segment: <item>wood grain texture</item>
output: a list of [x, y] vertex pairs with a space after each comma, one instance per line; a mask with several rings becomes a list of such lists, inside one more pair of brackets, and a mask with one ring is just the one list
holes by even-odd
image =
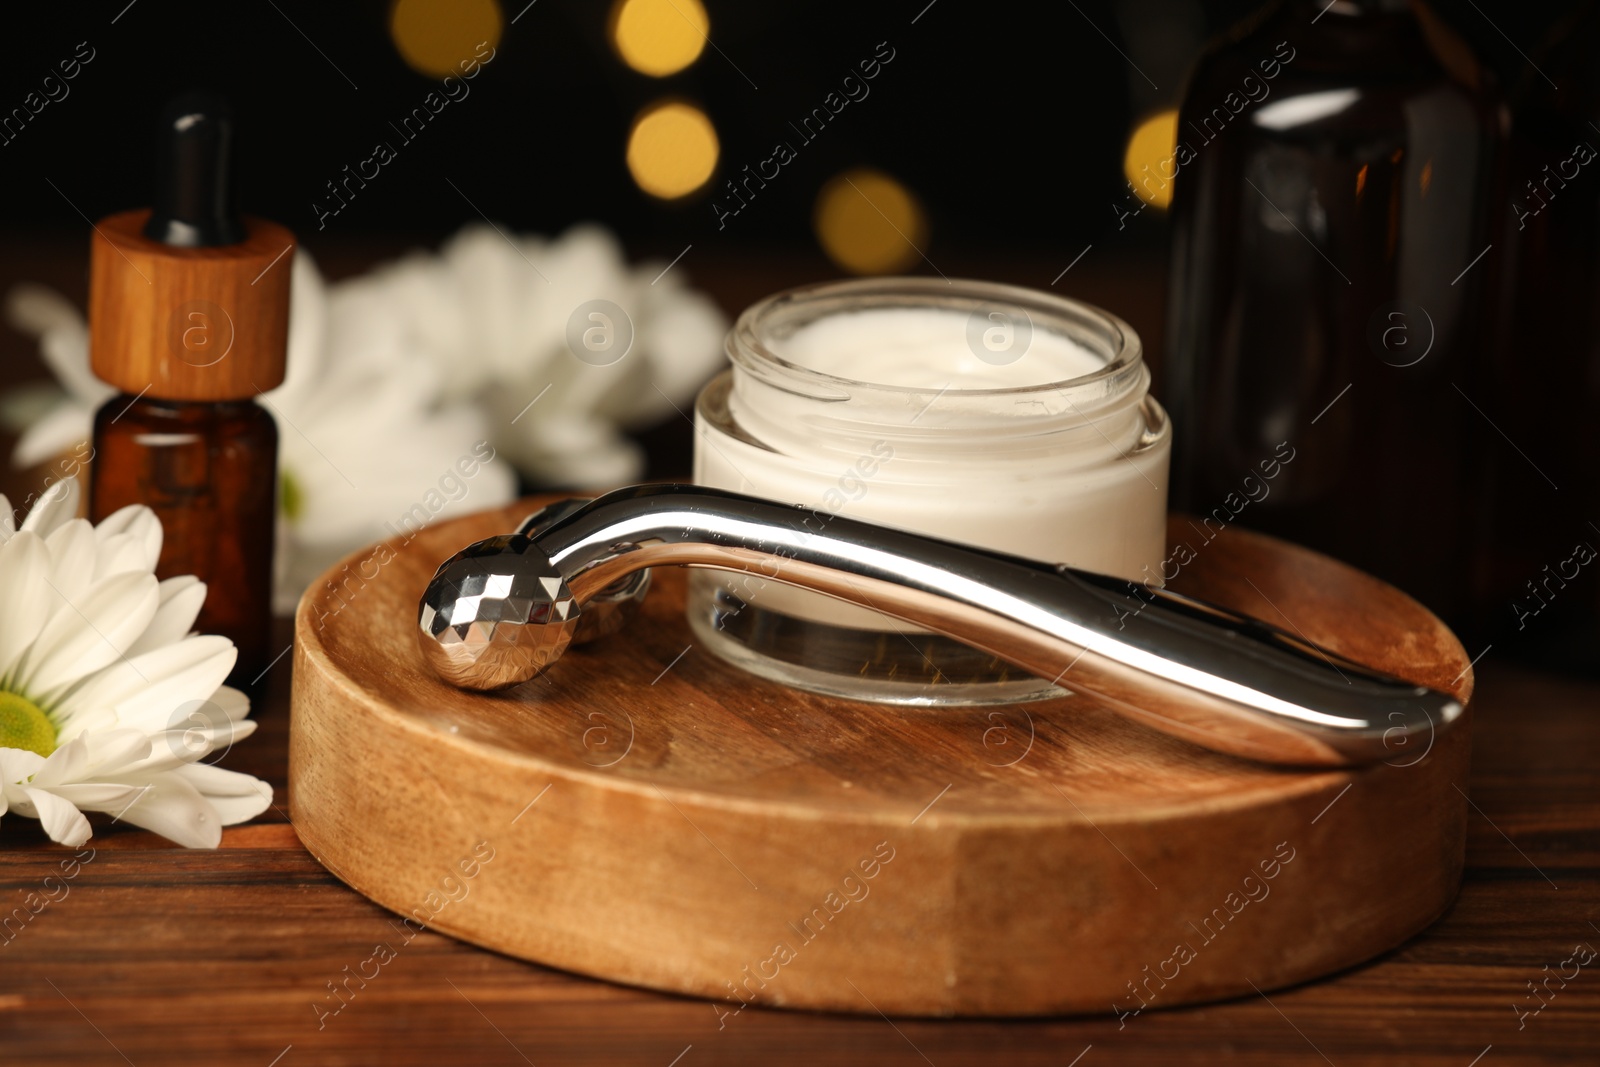
[[[802, 694], [749, 676], [692, 647], [683, 612], [683, 571], [661, 568], [650, 600], [625, 633], [572, 652], [546, 675], [506, 695], [471, 694], [436, 681], [415, 652], [415, 603], [437, 562], [471, 541], [515, 526], [528, 504], [450, 522], [349, 558], [313, 587], [299, 611], [290, 764], [290, 810], [303, 840], [340, 878], [403, 916], [496, 950], [591, 975], [724, 1001], [913, 1015], [1012, 1015], [1139, 1010], [1281, 987], [1351, 965], [1393, 947], [1436, 918], [1453, 898], [1462, 862], [1466, 799], [1450, 785], [1466, 768], [1469, 724], [1440, 737], [1430, 752], [1397, 752], [1392, 765], [1343, 772], [1291, 772], [1210, 753], [1141, 727], [1083, 697], [1006, 708], [902, 710]], [[1427, 612], [1395, 591], [1324, 558], [1240, 531], [1202, 547], [1177, 587], [1271, 618], [1276, 610], [1308, 637], [1402, 675], [1468, 696], [1472, 677], [1460, 645]]]
[[90, 285], [91, 361], [95, 375], [126, 393], [170, 400], [244, 399], [277, 387], [285, 376], [290, 278], [295, 238], [285, 227], [265, 220], [245, 218], [246, 239], [234, 245], [200, 248], [175, 248], [143, 236], [148, 208], [111, 215], [96, 226], [91, 242]]
[[[1467, 824], [1467, 865], [1460, 895], [1443, 919], [1389, 955], [1319, 982], [1207, 1006], [1147, 1012], [1122, 1024], [1115, 1018], [935, 1021], [754, 1010], [721, 1021], [710, 1002], [651, 993], [538, 967], [424, 931], [406, 944], [385, 910], [345, 887], [311, 858], [285, 821], [290, 655], [269, 671], [254, 711], [261, 730], [228, 754], [225, 764], [272, 781], [280, 802], [255, 824], [226, 830], [221, 850], [205, 853], [177, 849], [146, 832], [96, 821], [95, 857], [71, 883], [70, 895], [39, 912], [17, 936], [0, 944], [0, 1052], [8, 1065], [192, 1063], [291, 1067], [301, 1064], [638, 1064], [686, 1067], [820, 1062], [877, 1067], [986, 1064], [1063, 1067], [1091, 1045], [1078, 1067], [1110, 1063], [1463, 1067], [1489, 1048], [1479, 1065], [1591, 1063], [1600, 1041], [1600, 983], [1587, 969], [1522, 1028], [1512, 1006], [1529, 1004], [1526, 984], [1566, 958], [1577, 941], [1600, 945], [1600, 813], [1600, 685], [1535, 674], [1502, 662], [1492, 650], [1480, 663], [1471, 779], [1453, 782], [1474, 798]], [[0, 904], [20, 907], [67, 854], [44, 839], [34, 823], [0, 818]], [[333, 1017], [319, 1017], [328, 987], [372, 956], [377, 943], [393, 944], [398, 954]], [[1405, 833], [1406, 813], [1395, 812], [1393, 831]]]
[[[311, 1004], [327, 994], [325, 983], [369, 957], [376, 941], [395, 938], [385, 911], [341, 884], [310, 857], [284, 820], [290, 662], [288, 654], [266, 675], [254, 712], [261, 729], [223, 761], [274, 783], [279, 802], [254, 825], [229, 829], [215, 853], [188, 853], [134, 828], [96, 823], [96, 857], [72, 883], [71, 895], [35, 916], [21, 936], [0, 944], [0, 1058], [7, 1066], [189, 1063], [257, 1067], [314, 1064], [590, 1064], [707, 1067], [757, 1064], [1059, 1067], [1110, 1064], [1237, 1064], [1243, 1067], [1454, 1067], [1529, 1064], [1591, 1064], [1600, 1045], [1600, 981], [1587, 969], [1521, 1029], [1512, 1006], [1528, 1003], [1525, 983], [1566, 958], [1576, 941], [1600, 942], [1588, 922], [1600, 922], [1600, 685], [1522, 669], [1495, 647], [1478, 662], [1471, 777], [1455, 783], [1472, 796], [1462, 892], [1442, 919], [1392, 953], [1324, 980], [1223, 1003], [1145, 1013], [1121, 1027], [1113, 1017], [936, 1022], [751, 1009], [721, 1027], [706, 1001], [650, 993], [523, 963], [431, 933], [418, 934], [344, 1010], [319, 1029]], [[742, 250], [731, 262], [708, 258], [695, 269], [731, 315], [768, 292], [824, 275], [827, 263]], [[1076, 281], [1076, 295], [1119, 309], [1147, 340], [1159, 342], [1161, 303], [1145, 264], [1112, 262]], [[25, 819], [0, 817], [0, 905], [18, 907], [65, 855]], [[82, 301], [82, 252], [19, 235], [0, 262], [0, 287], [41, 278]], [[1061, 266], [1010, 255], [963, 273], [1035, 284]], [[0, 332], [0, 363], [40, 374], [30, 342]], [[340, 257], [318, 248], [331, 277], [371, 265], [370, 239]], [[17, 503], [31, 483], [13, 477], [6, 489]], [[274, 653], [290, 643], [286, 624]]]

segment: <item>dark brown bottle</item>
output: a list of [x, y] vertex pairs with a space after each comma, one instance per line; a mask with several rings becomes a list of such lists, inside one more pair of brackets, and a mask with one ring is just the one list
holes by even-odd
[[174, 102], [167, 115], [157, 207], [109, 216], [96, 226], [91, 249], [90, 350], [94, 373], [122, 391], [103, 405], [95, 418], [90, 511], [95, 522], [129, 504], [146, 504], [160, 517], [165, 533], [157, 577], [194, 574], [209, 587], [196, 628], [232, 638], [240, 653], [231, 680], [251, 684], [269, 662], [278, 434], [274, 419], [252, 399], [284, 380], [290, 265], [295, 239], [273, 222], [234, 216], [227, 200], [230, 121], [225, 104], [201, 95]]
[[1507, 253], [1511, 314], [1494, 359], [1495, 418], [1506, 436], [1490, 454], [1490, 477], [1484, 487], [1491, 523], [1486, 552], [1484, 626], [1497, 652], [1564, 669], [1600, 674], [1600, 470], [1594, 459], [1600, 452], [1600, 128], [1600, 6], [1592, 2], [1569, 9], [1553, 28], [1546, 47], [1529, 49], [1535, 62], [1515, 91], [1508, 200], [1496, 211]]
[[143, 503], [162, 519], [164, 535], [157, 575], [195, 574], [208, 584], [207, 597], [196, 625], [200, 631], [232, 637], [240, 653], [233, 678], [249, 684], [272, 658], [269, 650], [276, 463], [279, 434], [272, 416], [252, 400], [221, 402], [186, 402], [118, 395], [104, 404], [95, 417], [90, 516], [97, 522], [126, 504]]
[[1388, 0], [1328, 4], [1293, 0], [1271, 9], [1201, 59], [1181, 108], [1173, 207], [1173, 259], [1163, 392], [1175, 425], [1174, 486], [1177, 505], [1223, 524], [1236, 521], [1320, 549], [1395, 583], [1447, 617], [1458, 618], [1467, 602], [1485, 420], [1473, 405], [1493, 405], [1483, 391], [1487, 308], [1494, 263], [1477, 259], [1489, 246], [1488, 215], [1503, 128], [1502, 111], [1492, 91], [1458, 83], [1441, 67], [1408, 6]]

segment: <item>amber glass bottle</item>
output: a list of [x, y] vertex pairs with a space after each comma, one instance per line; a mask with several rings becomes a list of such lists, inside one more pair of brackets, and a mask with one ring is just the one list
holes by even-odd
[[1510, 264], [1511, 316], [1494, 361], [1495, 417], [1506, 439], [1491, 457], [1491, 476], [1485, 487], [1492, 522], [1487, 554], [1486, 630], [1497, 651], [1560, 668], [1600, 675], [1600, 414], [1600, 129], [1600, 5], [1591, 2], [1571, 8], [1553, 27], [1546, 48], [1528, 47], [1533, 61], [1516, 90], [1508, 201], [1498, 212]]
[[251, 683], [268, 662], [274, 522], [274, 493], [278, 436], [273, 417], [253, 401], [187, 402], [120, 395], [105, 403], [95, 416], [92, 473], [92, 516], [96, 522], [124, 505], [143, 502], [163, 520], [164, 537], [157, 575], [195, 574], [210, 587], [196, 628], [232, 637], [240, 653], [234, 679]]
[[1490, 201], [1503, 129], [1500, 104], [1491, 91], [1454, 80], [1441, 66], [1407, 4], [1393, 0], [1287, 0], [1205, 54], [1193, 76], [1180, 113], [1173, 206], [1173, 267], [1162, 392], [1174, 424], [1174, 496], [1184, 510], [1261, 529], [1327, 552], [1393, 582], [1450, 618], [1460, 618], [1471, 580], [1470, 534], [1480, 521], [1475, 500], [1485, 433], [1484, 347], [1495, 256], [1487, 256]]
[[187, 97], [167, 111], [157, 207], [110, 216], [97, 224], [91, 250], [90, 341], [92, 367], [97, 376], [121, 390], [95, 415], [90, 514], [97, 522], [127, 504], [145, 503], [161, 518], [165, 535], [156, 575], [194, 574], [209, 586], [197, 629], [232, 637], [240, 653], [232, 681], [251, 684], [268, 664], [278, 434], [273, 418], [252, 398], [281, 383], [284, 373], [292, 234], [274, 223], [233, 216], [227, 200], [227, 163], [231, 124], [225, 105], [210, 97]]

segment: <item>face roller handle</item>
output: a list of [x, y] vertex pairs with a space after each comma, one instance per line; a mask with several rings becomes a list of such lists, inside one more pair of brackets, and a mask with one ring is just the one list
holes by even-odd
[[479, 542], [442, 564], [419, 607], [422, 653], [443, 679], [471, 689], [500, 689], [528, 680], [553, 662], [574, 638], [592, 600], [637, 601], [628, 581], [648, 567], [683, 565], [742, 571], [827, 594], [969, 644], [1071, 690], [1086, 693], [1149, 726], [1214, 750], [1274, 763], [1340, 767], [1424, 750], [1463, 713], [1462, 704], [1446, 694], [1382, 675], [1237, 612], [1151, 587], [737, 494], [687, 485], [652, 485], [620, 490], [591, 502], [536, 515], [517, 533]]

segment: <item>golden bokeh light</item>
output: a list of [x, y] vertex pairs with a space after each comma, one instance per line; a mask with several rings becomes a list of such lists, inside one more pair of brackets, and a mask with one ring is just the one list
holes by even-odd
[[922, 208], [908, 189], [894, 178], [877, 170], [862, 168], [845, 172], [826, 182], [817, 196], [813, 223], [819, 242], [833, 261], [848, 272], [866, 275], [885, 274], [903, 271], [921, 258], [920, 248], [926, 244], [927, 224]]
[[[416, 72], [434, 78], [462, 74], [461, 64], [470, 60], [481, 62], [500, 41], [504, 21], [498, 0], [395, 0], [391, 8], [389, 22], [391, 37], [402, 59]], [[486, 46], [484, 53], [479, 55], [480, 45]]]
[[663, 77], [676, 73], [693, 63], [704, 49], [709, 33], [709, 17], [700, 0], [616, 0], [609, 17], [609, 38], [623, 61], [634, 70], [650, 76]]
[[714, 126], [703, 111], [687, 103], [671, 101], [651, 105], [635, 121], [627, 142], [626, 161], [634, 180], [644, 192], [662, 199], [678, 199], [702, 187], [713, 175], [719, 156], [719, 143]]
[[1178, 111], [1169, 109], [1153, 114], [1142, 121], [1130, 136], [1124, 156], [1124, 173], [1137, 195], [1148, 204], [1164, 211], [1171, 203], [1176, 166], [1176, 153], [1178, 122]]

